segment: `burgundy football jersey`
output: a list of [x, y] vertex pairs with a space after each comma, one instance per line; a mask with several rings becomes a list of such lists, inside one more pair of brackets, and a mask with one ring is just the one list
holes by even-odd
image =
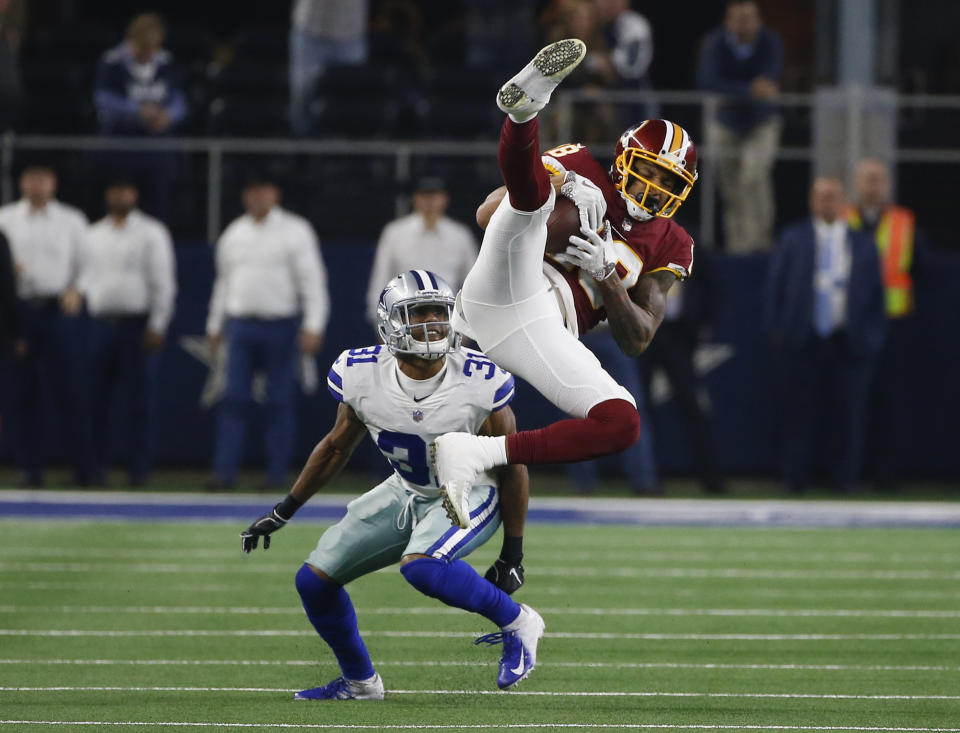
[[[628, 291], [636, 285], [641, 275], [660, 270], [668, 270], [682, 280], [691, 275], [693, 260], [693, 239], [682, 227], [671, 219], [656, 217], [648, 221], [638, 221], [628, 216], [626, 205], [603, 168], [582, 143], [562, 145], [547, 151], [542, 156], [543, 164], [551, 174], [562, 174], [568, 171], [573, 171], [592, 180], [603, 192], [607, 206], [607, 217], [613, 231], [613, 241], [618, 253], [617, 274]], [[597, 282], [588, 274], [574, 266], [558, 262], [546, 253], [545, 261], [562, 274], [572, 290], [580, 334], [586, 332], [607, 318]]]

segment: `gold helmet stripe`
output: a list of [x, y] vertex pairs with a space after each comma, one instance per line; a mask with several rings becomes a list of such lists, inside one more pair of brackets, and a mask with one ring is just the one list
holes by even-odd
[[673, 136], [671, 144], [669, 148], [669, 152], [676, 152], [682, 145], [685, 137], [683, 128], [678, 125], [671, 123], [673, 130]]

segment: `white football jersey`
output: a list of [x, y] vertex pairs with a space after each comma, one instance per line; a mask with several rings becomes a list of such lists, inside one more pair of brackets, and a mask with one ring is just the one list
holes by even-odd
[[[439, 485], [428, 455], [428, 447], [433, 440], [446, 432], [466, 432], [475, 434], [489, 415], [509, 404], [514, 395], [514, 376], [498, 367], [481, 352], [463, 348], [446, 356], [445, 374], [436, 392], [417, 401], [403, 391], [398, 380], [396, 359], [385, 346], [378, 345], [343, 351], [328, 373], [328, 389], [336, 399], [349, 405], [366, 425], [371, 437], [407, 488], [428, 496], [439, 495]], [[478, 476], [477, 485], [496, 485], [497, 481], [488, 472]]]

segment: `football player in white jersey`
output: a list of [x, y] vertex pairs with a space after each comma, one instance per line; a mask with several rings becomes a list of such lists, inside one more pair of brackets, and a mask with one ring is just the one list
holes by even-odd
[[428, 445], [440, 434], [453, 431], [502, 436], [517, 430], [510, 402], [514, 393], [514, 377], [478, 352], [463, 348], [450, 323], [455, 297], [449, 285], [428, 270], [411, 270], [394, 277], [380, 295], [377, 324], [384, 344], [343, 351], [328, 374], [328, 389], [340, 403], [334, 427], [314, 449], [289, 495], [241, 534], [244, 553], [255, 549], [261, 536], [267, 550], [271, 533], [283, 527], [300, 507], [339, 471], [367, 432], [395, 470], [387, 480], [351, 502], [343, 519], [325, 532], [296, 576], [296, 585], [309, 620], [334, 653], [343, 674], [329, 684], [295, 693], [295, 699], [383, 699], [385, 690], [358, 632], [356, 615], [344, 585], [361, 576], [398, 562], [404, 578], [419, 591], [455, 607], [479, 613], [502, 629], [477, 640], [504, 645], [496, 684], [506, 690], [527, 676], [535, 665], [538, 639], [543, 635], [544, 623], [537, 611], [513, 601], [503, 588], [516, 589], [521, 582], [519, 562], [505, 564], [502, 553], [495, 584], [479, 576], [462, 558], [487, 541], [500, 525], [500, 495], [508, 505], [504, 536], [521, 537], [528, 493], [528, 478], [525, 466], [510, 466], [481, 474], [475, 483], [467, 528], [451, 527], [442, 504], [438, 480], [428, 457]]

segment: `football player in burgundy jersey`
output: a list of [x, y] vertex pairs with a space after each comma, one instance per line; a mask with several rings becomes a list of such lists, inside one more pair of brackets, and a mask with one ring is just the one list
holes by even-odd
[[[543, 164], [553, 176], [564, 176], [571, 172], [589, 179], [601, 190], [606, 204], [606, 218], [610, 225], [617, 278], [636, 304], [640, 294], [631, 292], [645, 275], [661, 272], [668, 289], [671, 283], [689, 276], [693, 259], [693, 238], [671, 218], [687, 195], [696, 177], [696, 151], [686, 131], [675, 123], [659, 119], [646, 121], [627, 130], [618, 141], [614, 163], [609, 175], [582, 144], [561, 145], [542, 155]], [[547, 273], [552, 282], [551, 271], [558, 272], [566, 282], [572, 293], [580, 334], [590, 330], [607, 317], [597, 281], [562, 254], [558, 257], [546, 254], [545, 261], [553, 267]], [[677, 174], [655, 161], [651, 149], [669, 165], [681, 168]], [[629, 355], [642, 350], [618, 338], [622, 349]], [[677, 150], [663, 153], [663, 148], [673, 147]], [[616, 321], [611, 318], [611, 327], [616, 328]], [[685, 176], [688, 165], [693, 173]]]
[[[500, 133], [498, 161], [506, 186], [492, 193], [477, 211], [477, 220], [486, 229], [480, 254], [458, 297], [454, 323], [458, 330], [475, 339], [491, 360], [522, 377], [571, 417], [538, 430], [521, 431], [505, 437], [481, 437], [454, 432], [439, 437], [431, 448], [447, 507], [462, 528], [469, 523], [469, 492], [476, 475], [497, 465], [582, 461], [618, 452], [632, 445], [639, 437], [640, 421], [632, 395], [609, 376], [595, 356], [576, 338], [605, 318], [618, 345], [628, 355], [640, 355], [649, 344], [663, 318], [668, 288], [691, 272], [693, 239], [671, 220], [696, 181], [697, 150], [685, 129], [667, 120], [648, 120], [626, 131], [618, 141], [615, 161], [609, 175], [582, 145], [563, 145], [540, 156], [537, 113], [546, 105], [554, 88], [580, 63], [587, 50], [580, 39], [564, 39], [542, 49], [526, 67], [499, 90], [497, 104], [507, 115]], [[582, 237], [572, 236], [566, 251], [546, 255], [547, 223], [558, 193], [571, 199], [580, 211]]]

